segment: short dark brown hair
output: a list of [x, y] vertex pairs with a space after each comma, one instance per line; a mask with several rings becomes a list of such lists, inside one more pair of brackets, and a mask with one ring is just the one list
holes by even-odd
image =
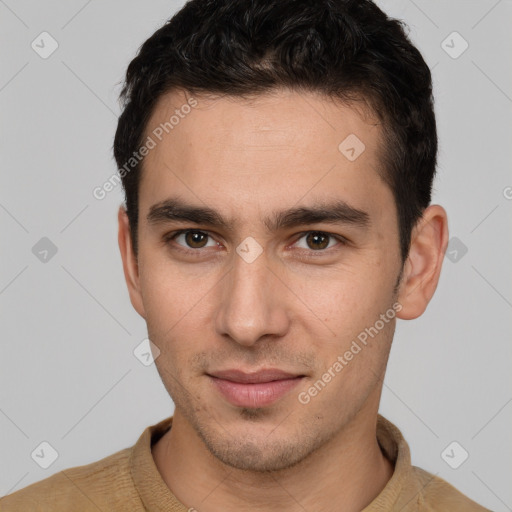
[[[146, 128], [157, 101], [166, 93], [180, 89], [196, 94], [243, 96], [256, 94], [282, 87], [319, 93], [346, 101], [363, 99], [382, 124], [382, 177], [392, 190], [398, 213], [399, 243], [403, 263], [408, 255], [412, 229], [430, 202], [437, 155], [437, 133], [433, 102], [431, 73], [420, 53], [407, 36], [404, 22], [389, 17], [369, 0], [191, 0], [146, 41], [129, 65], [121, 96], [123, 111], [119, 119], [113, 147], [116, 161], [120, 170], [142, 144]], [[142, 160], [132, 171], [121, 173], [134, 250], [137, 254], [138, 196]]]

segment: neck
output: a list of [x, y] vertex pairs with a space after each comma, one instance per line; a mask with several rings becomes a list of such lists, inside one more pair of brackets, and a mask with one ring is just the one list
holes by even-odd
[[234, 468], [222, 463], [209, 452], [200, 438], [180, 411], [175, 411], [172, 427], [153, 447], [153, 456], [158, 469], [167, 485], [179, 501], [200, 512], [266, 510], [283, 512], [301, 510], [314, 510], [326, 512], [342, 509], [347, 512], [362, 510], [380, 493], [393, 474], [393, 466], [385, 457], [381, 451], [376, 438], [376, 426], [377, 412], [362, 410], [331, 440], [299, 463], [289, 469], [268, 473], [253, 472]]

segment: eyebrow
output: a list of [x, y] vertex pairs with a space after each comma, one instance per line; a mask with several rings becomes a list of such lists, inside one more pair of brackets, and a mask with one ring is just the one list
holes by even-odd
[[[302, 225], [321, 223], [352, 225], [361, 228], [368, 228], [370, 224], [370, 217], [367, 212], [353, 207], [341, 200], [319, 202], [312, 206], [300, 206], [277, 212], [263, 220], [265, 226], [271, 232]], [[187, 222], [200, 225], [206, 225], [227, 230], [232, 230], [234, 225], [233, 221], [226, 219], [217, 211], [208, 207], [191, 205], [178, 198], [171, 198], [152, 206], [147, 216], [148, 223], [155, 225], [170, 222]]]

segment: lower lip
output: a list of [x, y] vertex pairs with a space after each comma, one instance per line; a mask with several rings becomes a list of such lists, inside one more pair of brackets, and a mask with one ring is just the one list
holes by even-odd
[[241, 407], [256, 408], [266, 406], [275, 402], [281, 398], [293, 388], [302, 380], [302, 377], [293, 378], [260, 383], [244, 383], [234, 382], [210, 376], [210, 379], [225, 398], [233, 405]]

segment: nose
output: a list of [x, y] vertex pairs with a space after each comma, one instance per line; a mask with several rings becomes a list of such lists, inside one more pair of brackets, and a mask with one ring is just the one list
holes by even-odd
[[283, 294], [285, 288], [279, 280], [275, 272], [270, 270], [264, 252], [256, 260], [249, 263], [235, 253], [233, 257], [232, 269], [222, 281], [222, 292], [220, 298], [216, 320], [216, 327], [219, 335], [228, 336], [238, 344], [249, 347], [257, 343], [261, 338], [270, 337], [281, 337], [286, 333], [289, 327], [289, 316], [286, 310], [286, 298]]

